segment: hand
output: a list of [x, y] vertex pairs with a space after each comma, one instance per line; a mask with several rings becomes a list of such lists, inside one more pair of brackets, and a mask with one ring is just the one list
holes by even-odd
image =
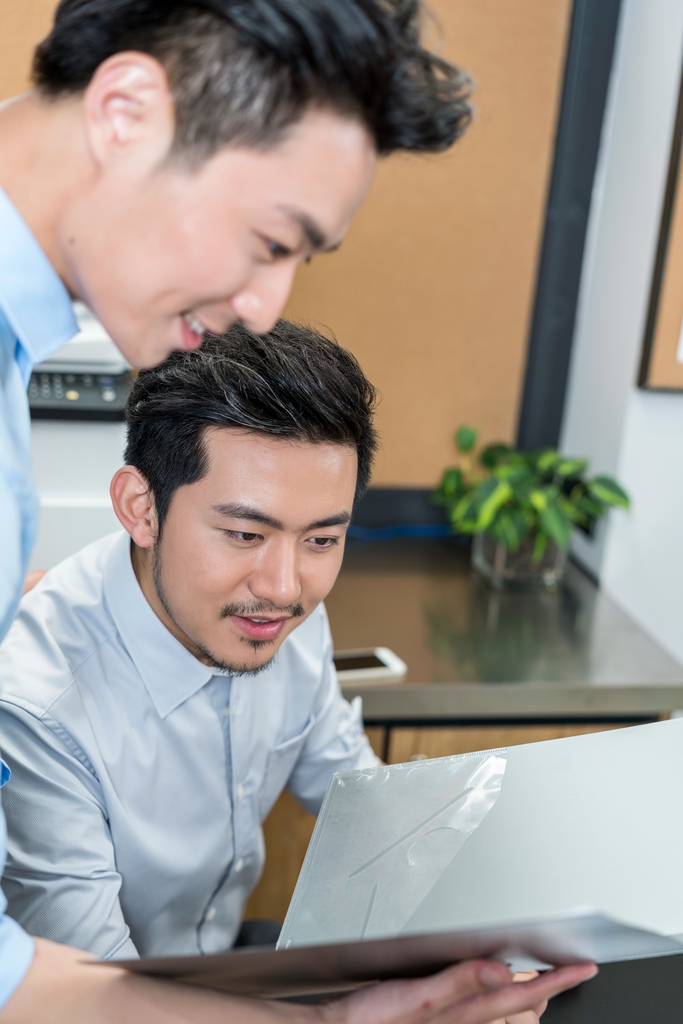
[[385, 982], [323, 1005], [306, 1005], [230, 996], [129, 973], [124, 970], [83, 962], [91, 958], [82, 952], [36, 938], [36, 956], [23, 982], [0, 1012], [0, 1024], [127, 1024], [132, 1021], [148, 1024], [262, 1024], [486, 1024], [529, 1011], [557, 993], [593, 976], [598, 969], [592, 964], [582, 964], [551, 971], [529, 981], [513, 984], [508, 968], [495, 961], [473, 961], [457, 965], [429, 978], [409, 981]]
[[[522, 1013], [506, 1017], [505, 1020], [500, 1019], [492, 1024], [539, 1024], [540, 1018], [547, 1007], [548, 1000], [547, 999], [531, 1009]], [[532, 980], [539, 976], [537, 971], [517, 972], [512, 979], [513, 983], [517, 983]]]
[[34, 588], [39, 581], [46, 575], [47, 570], [35, 570], [28, 573], [25, 579], [24, 585], [22, 593], [24, 595]]
[[518, 980], [515, 984], [506, 966], [496, 961], [471, 961], [457, 965], [427, 979], [412, 981], [387, 982], [358, 992], [320, 1008], [325, 1019], [324, 1024], [446, 1024], [490, 1024], [502, 1020], [519, 1024], [531, 1024], [543, 1010], [549, 998], [594, 976], [598, 971], [594, 964], [578, 964], [547, 972], [530, 980]]

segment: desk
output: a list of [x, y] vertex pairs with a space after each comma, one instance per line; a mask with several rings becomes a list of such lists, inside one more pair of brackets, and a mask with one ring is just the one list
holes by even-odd
[[422, 753], [433, 756], [567, 735], [594, 727], [653, 721], [683, 706], [683, 669], [594, 585], [578, 567], [572, 564], [559, 591], [494, 591], [470, 570], [468, 551], [454, 540], [408, 540], [369, 544], [350, 544], [341, 574], [327, 602], [336, 649], [384, 645], [395, 651], [409, 665], [406, 680], [398, 684], [345, 686], [346, 697], [363, 696], [365, 721], [371, 729], [383, 728], [382, 752], [393, 762]]
[[[376, 751], [387, 761], [397, 762], [425, 756], [435, 757], [654, 721], [683, 706], [683, 669], [597, 588], [576, 566], [570, 565], [564, 585], [556, 592], [495, 592], [470, 572], [468, 551], [454, 540], [350, 542], [340, 576], [326, 603], [337, 649], [388, 646], [409, 665], [404, 683], [344, 687], [346, 697], [363, 696], [366, 728]], [[273, 810], [265, 828], [269, 860], [263, 877], [248, 906], [249, 916], [284, 917], [314, 823], [286, 793]]]

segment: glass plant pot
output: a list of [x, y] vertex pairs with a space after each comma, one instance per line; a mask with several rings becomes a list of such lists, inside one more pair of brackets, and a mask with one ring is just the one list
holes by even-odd
[[555, 590], [565, 573], [568, 551], [560, 549], [554, 542], [548, 542], [543, 557], [537, 561], [533, 560], [534, 536], [524, 537], [517, 551], [511, 552], [486, 533], [474, 535], [471, 558], [473, 567], [496, 588], [500, 589], [506, 586], [543, 587], [549, 590]]

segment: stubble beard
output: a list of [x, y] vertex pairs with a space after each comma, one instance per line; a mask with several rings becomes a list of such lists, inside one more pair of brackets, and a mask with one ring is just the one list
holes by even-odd
[[[227, 662], [219, 658], [197, 639], [188, 637], [195, 649], [209, 662], [210, 666], [226, 674], [233, 675], [256, 676], [262, 673], [271, 666], [277, 654], [277, 650], [263, 663], [255, 667], [246, 663], [237, 663]], [[166, 613], [180, 631], [187, 636], [183, 627], [178, 623], [167, 598], [162, 578], [162, 564], [160, 544], [156, 544], [152, 554], [152, 576], [158, 598]], [[242, 604], [232, 604], [222, 607], [220, 615], [221, 619], [227, 618], [233, 615], [249, 615], [254, 616], [273, 609], [257, 602], [250, 606]], [[240, 642], [251, 648], [255, 652], [259, 652], [275, 645], [276, 640], [257, 640], [240, 636]], [[302, 617], [306, 614], [303, 605], [297, 604], [280, 610], [293, 617]]]

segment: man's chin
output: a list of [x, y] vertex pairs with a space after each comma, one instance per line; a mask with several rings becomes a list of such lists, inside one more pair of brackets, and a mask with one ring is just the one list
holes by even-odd
[[277, 653], [277, 649], [273, 650], [273, 642], [248, 641], [248, 646], [254, 650], [254, 657], [245, 657], [244, 652], [237, 652], [233, 655], [223, 654], [216, 651], [211, 651], [204, 647], [198, 646], [205, 659], [213, 667], [227, 674], [255, 676], [261, 673], [270, 667]]

